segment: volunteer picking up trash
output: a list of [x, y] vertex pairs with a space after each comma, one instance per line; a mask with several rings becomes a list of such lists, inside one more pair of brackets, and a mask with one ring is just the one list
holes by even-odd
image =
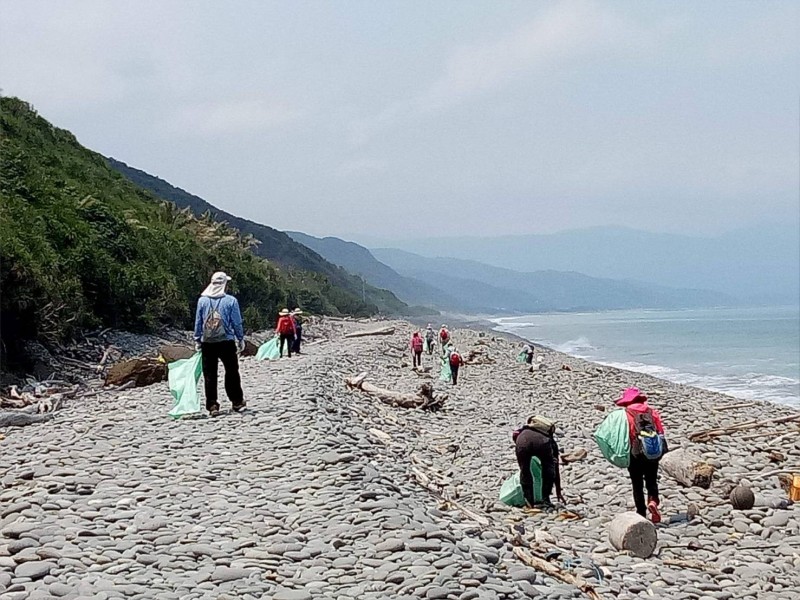
[[556, 424], [542, 416], [531, 416], [523, 427], [514, 433], [512, 437], [515, 443], [515, 453], [520, 469], [520, 482], [527, 505], [533, 507], [536, 503], [534, 492], [534, 484], [530, 466], [532, 458], [537, 457], [541, 464], [542, 479], [541, 483], [542, 493], [542, 506], [547, 509], [554, 508], [550, 498], [554, 484], [558, 500], [564, 505], [565, 501], [562, 492], [559, 465], [559, 449], [554, 437]]
[[197, 305], [194, 334], [195, 350], [202, 352], [202, 367], [206, 400], [206, 408], [211, 416], [218, 416], [220, 407], [218, 401], [218, 361], [222, 362], [225, 372], [224, 383], [226, 394], [231, 402], [234, 411], [241, 411], [246, 405], [243, 394], [239, 372], [238, 355], [244, 348], [244, 334], [242, 318], [238, 301], [235, 297], [226, 293], [226, 287], [231, 278], [225, 272], [215, 272], [210, 283], [202, 293]]

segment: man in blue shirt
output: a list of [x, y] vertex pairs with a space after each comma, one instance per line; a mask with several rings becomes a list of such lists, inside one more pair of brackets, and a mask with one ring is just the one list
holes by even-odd
[[217, 389], [218, 361], [222, 361], [225, 372], [224, 382], [226, 394], [232, 403], [234, 411], [241, 411], [246, 405], [242, 391], [237, 354], [244, 349], [244, 334], [241, 313], [237, 299], [226, 293], [226, 285], [232, 279], [223, 272], [215, 272], [210, 284], [203, 292], [198, 302], [194, 329], [195, 349], [202, 352], [202, 363], [207, 410], [211, 416], [218, 416], [219, 410]]

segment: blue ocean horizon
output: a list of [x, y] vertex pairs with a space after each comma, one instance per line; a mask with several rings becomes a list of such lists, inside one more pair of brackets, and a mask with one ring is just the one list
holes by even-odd
[[727, 394], [740, 399], [766, 400], [800, 408], [800, 306], [778, 306], [774, 307], [691, 309], [681, 310], [628, 310], [586, 313], [551, 313], [493, 318], [496, 328], [565, 353], [606, 365], [648, 374], [670, 381]]

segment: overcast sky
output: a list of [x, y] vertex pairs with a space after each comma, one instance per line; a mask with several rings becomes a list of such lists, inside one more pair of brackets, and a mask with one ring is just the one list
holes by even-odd
[[304, 2], [138, 0], [134, 2], [0, 0], [0, 85], [4, 94], [20, 96], [56, 125], [72, 130], [84, 145], [163, 178], [231, 212], [282, 229], [295, 229], [318, 235], [371, 234], [392, 237], [550, 232], [569, 228], [613, 224], [670, 232], [716, 233], [763, 220], [797, 220], [800, 209], [800, 1], [649, 2], [371, 1]]

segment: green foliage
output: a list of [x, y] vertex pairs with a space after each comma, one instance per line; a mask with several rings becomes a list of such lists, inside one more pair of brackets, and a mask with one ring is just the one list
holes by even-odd
[[169, 325], [191, 328], [196, 299], [214, 271], [223, 270], [232, 276], [231, 292], [237, 295], [245, 313], [247, 329], [270, 327], [279, 308], [301, 306], [308, 312], [363, 315], [377, 313], [377, 307], [334, 285], [323, 275], [298, 271], [282, 271], [249, 251], [255, 242], [224, 223], [217, 222], [208, 214], [198, 217], [138, 187], [109, 167], [103, 157], [80, 146], [71, 133], [51, 126], [26, 103], [16, 98], [0, 98], [0, 305], [3, 349], [10, 352], [21, 339], [36, 339], [51, 343], [63, 341], [80, 329], [107, 326], [137, 331], [150, 331]]

